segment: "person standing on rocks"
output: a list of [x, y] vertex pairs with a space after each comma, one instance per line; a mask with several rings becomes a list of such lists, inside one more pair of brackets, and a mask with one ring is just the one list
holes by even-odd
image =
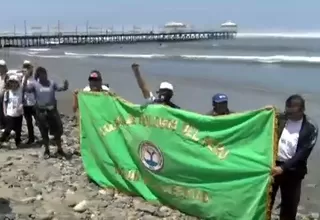
[[23, 93], [22, 88], [20, 84], [20, 78], [16, 75], [11, 75], [8, 79], [7, 85], [7, 89], [4, 94], [3, 106], [4, 112], [6, 116], [6, 125], [5, 129], [0, 138], [0, 142], [5, 142], [9, 138], [11, 131], [15, 131], [15, 143], [18, 148], [21, 142], [21, 134], [23, 114]]
[[[35, 97], [35, 95], [32, 91], [31, 93], [25, 92], [24, 95], [24, 108], [23, 106], [24, 113], [24, 117], [26, 121], [28, 132], [28, 140], [25, 144], [31, 144], [35, 141], [34, 130], [33, 121], [32, 117], [36, 122], [36, 111], [35, 106], [36, 102]], [[25, 73], [24, 77], [27, 77], [27, 86], [31, 84], [35, 81], [33, 77], [33, 66], [30, 61], [26, 60], [25, 60], [22, 67], [23, 69], [27, 73]]]
[[278, 156], [276, 161], [276, 165], [272, 170], [272, 174], [274, 178], [272, 193], [272, 204], [273, 206], [278, 189], [280, 188], [281, 192], [280, 217], [280, 220], [292, 220], [296, 219], [296, 216], [301, 194], [301, 183], [307, 173], [307, 160], [316, 143], [318, 135], [318, 128], [305, 113], [305, 101], [301, 95], [292, 95], [286, 100], [285, 107], [285, 112], [279, 115], [278, 119], [279, 125], [279, 131]]
[[132, 64], [132, 69], [135, 75], [138, 85], [142, 92], [144, 97], [147, 101], [148, 103], [165, 105], [170, 107], [180, 109], [180, 107], [173, 103], [171, 100], [174, 94], [173, 91], [173, 86], [171, 83], [167, 82], [163, 82], [161, 83], [158, 91], [157, 92], [158, 96], [157, 99], [149, 89], [146, 83], [142, 77], [139, 69], [139, 65], [137, 64]]
[[[83, 91], [87, 91], [100, 92], [104, 91], [106, 92], [110, 91], [109, 85], [107, 84], [103, 84], [103, 81], [101, 73], [97, 70], [92, 70], [94, 71], [91, 71], [88, 79], [89, 85], [84, 88]], [[74, 90], [73, 103], [73, 112], [76, 113], [78, 109], [78, 101], [77, 97], [78, 91], [77, 89], [75, 92]]]
[[1, 130], [5, 129], [5, 125], [6, 119], [4, 112], [3, 103], [4, 94], [6, 85], [7, 75], [8, 69], [5, 61], [4, 60], [0, 60], [0, 128]]
[[43, 141], [45, 149], [44, 154], [45, 159], [50, 157], [49, 142], [49, 132], [51, 131], [54, 136], [54, 139], [58, 149], [57, 153], [62, 156], [66, 156], [62, 148], [62, 142], [61, 137], [63, 133], [63, 125], [61, 120], [60, 115], [56, 107], [56, 97], [55, 95], [56, 91], [64, 91], [68, 90], [69, 85], [67, 80], [65, 80], [63, 86], [58, 86], [58, 84], [48, 78], [46, 69], [42, 67], [38, 67], [35, 72], [39, 80], [27, 85], [27, 81], [28, 77], [24, 77], [23, 86], [25, 92], [32, 92], [35, 94], [36, 102], [36, 115], [39, 125], [39, 127]]

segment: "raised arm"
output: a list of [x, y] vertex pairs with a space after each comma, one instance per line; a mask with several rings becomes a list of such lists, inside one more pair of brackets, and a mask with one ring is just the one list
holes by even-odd
[[78, 90], [74, 91], [73, 96], [73, 107], [72, 105], [73, 109], [73, 112], [76, 113], [78, 109], [78, 91], [76, 91]]
[[143, 78], [142, 77], [139, 69], [139, 65], [137, 64], [132, 64], [132, 69], [134, 74], [139, 87], [140, 88], [145, 99], [149, 99], [152, 95], [152, 94]]
[[54, 87], [55, 91], [61, 92], [59, 91], [64, 91], [68, 90], [69, 84], [67, 80], [64, 80], [64, 82], [62, 86], [60, 86], [56, 83], [54, 83]]

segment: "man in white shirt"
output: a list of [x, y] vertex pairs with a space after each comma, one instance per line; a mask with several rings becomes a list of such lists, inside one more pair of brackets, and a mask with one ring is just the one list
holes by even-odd
[[132, 64], [132, 69], [135, 75], [138, 85], [142, 92], [144, 97], [147, 101], [148, 104], [160, 104], [168, 106], [174, 108], [180, 109], [180, 107], [173, 103], [171, 100], [174, 94], [173, 91], [173, 86], [172, 84], [168, 82], [164, 82], [160, 83], [159, 90], [157, 91], [158, 97], [155, 97], [151, 91], [149, 89], [146, 83], [142, 77], [139, 69], [139, 65], [137, 64]]
[[312, 122], [305, 114], [305, 100], [299, 95], [291, 95], [286, 101], [285, 112], [278, 117], [279, 127], [279, 132], [278, 155], [276, 161], [276, 165], [272, 170], [272, 174], [274, 178], [272, 193], [272, 206], [273, 204], [278, 190], [280, 187], [281, 193], [280, 216], [280, 220], [292, 220], [296, 219], [297, 209], [299, 204], [301, 191], [301, 183], [307, 173], [307, 161], [310, 154], [317, 141], [318, 131], [317, 125]]
[[97, 70], [92, 70], [88, 78], [89, 85], [84, 88], [83, 91], [109, 91], [109, 86], [108, 84], [104, 85], [101, 73]]
[[[23, 100], [24, 108], [23, 106], [24, 112], [24, 117], [26, 121], [28, 132], [28, 140], [25, 144], [32, 144], [35, 140], [34, 132], [33, 119], [36, 120], [36, 113], [35, 106], [36, 102], [35, 95], [32, 91], [32, 93], [25, 92], [23, 98], [25, 99]], [[33, 66], [30, 61], [26, 60], [23, 63], [22, 67], [25, 72], [24, 78], [25, 77], [27, 77], [27, 86], [35, 82], [35, 80], [33, 77]]]
[[15, 133], [15, 142], [17, 147], [20, 145], [21, 141], [22, 118], [23, 116], [23, 94], [21, 86], [19, 77], [15, 75], [11, 75], [8, 79], [6, 92], [4, 94], [3, 106], [5, 115], [6, 115], [6, 125], [5, 129], [0, 138], [0, 142], [4, 142], [8, 139], [11, 132], [12, 131], [16, 132]]
[[[89, 76], [88, 79], [89, 85], [84, 88], [83, 91], [93, 91], [100, 92], [104, 91], [106, 92], [110, 91], [109, 85], [107, 84], [103, 84], [103, 81], [101, 73], [97, 70], [92, 70], [94, 71], [91, 71]], [[74, 113], [76, 113], [78, 109], [78, 101], [77, 96], [78, 92], [77, 89], [74, 93], [73, 102], [73, 109]]]
[[7, 75], [8, 69], [5, 61], [4, 60], [0, 60], [0, 129], [4, 129], [5, 127], [5, 116], [3, 110], [3, 96], [4, 94], [7, 77]]

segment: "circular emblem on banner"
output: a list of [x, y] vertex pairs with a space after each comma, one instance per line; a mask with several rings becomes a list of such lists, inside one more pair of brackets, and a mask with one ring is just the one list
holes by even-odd
[[157, 147], [152, 143], [148, 141], [143, 141], [142, 143], [141, 141], [139, 148], [140, 158], [144, 166], [150, 170], [154, 171], [158, 171], [162, 169], [163, 165], [163, 156], [159, 148]]

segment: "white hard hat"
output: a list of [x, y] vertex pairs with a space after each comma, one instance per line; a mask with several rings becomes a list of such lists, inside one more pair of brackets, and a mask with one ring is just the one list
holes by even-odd
[[1, 59], [3, 60], [0, 60], [0, 66], [5, 66], [6, 64], [5, 60]]
[[32, 63], [28, 60], [24, 60], [23, 64], [26, 65], [30, 65]]
[[173, 85], [171, 83], [167, 82], [162, 82], [160, 85], [159, 89], [167, 89], [173, 91]]

